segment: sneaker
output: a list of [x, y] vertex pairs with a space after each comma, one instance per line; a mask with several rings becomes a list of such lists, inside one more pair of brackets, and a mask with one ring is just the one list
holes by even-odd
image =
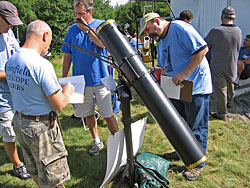
[[163, 154], [162, 157], [167, 160], [180, 160], [180, 158], [176, 152], [175, 150], [174, 152], [168, 153]]
[[239, 78], [238, 76], [234, 82], [233, 81], [234, 87], [234, 88], [238, 88], [240, 86], [239, 83]]
[[217, 119], [229, 122], [233, 121], [232, 120], [232, 118], [230, 114], [228, 113], [224, 114], [217, 112], [215, 113], [210, 113], [212, 117]]
[[22, 162], [20, 165], [15, 168], [13, 166], [13, 172], [15, 176], [23, 180], [25, 180], [31, 178], [31, 175], [28, 173], [27, 172], [26, 168]]
[[89, 154], [92, 156], [98, 155], [100, 150], [105, 147], [104, 146], [104, 145], [102, 141], [99, 143], [97, 145], [95, 141], [90, 147]]
[[225, 121], [227, 121], [227, 117], [226, 114], [218, 113], [220, 112], [214, 112], [216, 113], [211, 113], [211, 115], [213, 118]]
[[183, 174], [189, 181], [193, 181], [197, 179], [200, 174], [202, 173], [203, 169], [202, 167], [196, 167], [198, 168], [189, 169], [191, 170], [186, 170]]

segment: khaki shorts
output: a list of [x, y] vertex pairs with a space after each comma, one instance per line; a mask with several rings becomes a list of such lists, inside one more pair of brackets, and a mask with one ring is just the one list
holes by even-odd
[[51, 187], [64, 182], [70, 180], [70, 173], [69, 168], [67, 162], [67, 156], [68, 154], [63, 141], [59, 126], [55, 121], [55, 126], [51, 129], [49, 120], [39, 121], [39, 122], [22, 118], [19, 118], [17, 114], [15, 114], [13, 119], [14, 127], [15, 132], [21, 146], [23, 153], [24, 161], [28, 172], [33, 176], [38, 176], [38, 183], [40, 187]]
[[2, 135], [2, 140], [5, 142], [15, 142], [17, 141], [15, 133], [12, 125], [12, 121], [14, 114], [15, 113], [11, 110], [3, 113], [0, 113], [0, 135]]
[[91, 86], [85, 87], [85, 93], [84, 98], [85, 96], [84, 103], [82, 104], [74, 104], [75, 112], [74, 110], [74, 115], [77, 117], [86, 117], [94, 114], [95, 106], [95, 98], [99, 111], [100, 115], [105, 118], [112, 117], [113, 115], [112, 108], [111, 95], [110, 91], [108, 91], [104, 85], [100, 85], [98, 86]]

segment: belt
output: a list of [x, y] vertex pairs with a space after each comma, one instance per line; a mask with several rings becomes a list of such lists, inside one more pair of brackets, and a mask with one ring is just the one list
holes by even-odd
[[50, 114], [40, 115], [42, 116], [36, 116], [26, 115], [16, 111], [16, 113], [20, 119], [21, 118], [37, 121], [50, 120]]

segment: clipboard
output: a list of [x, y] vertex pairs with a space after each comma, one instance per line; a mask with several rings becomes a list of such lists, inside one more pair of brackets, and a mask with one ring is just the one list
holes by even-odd
[[180, 100], [188, 102], [192, 102], [192, 95], [193, 87], [193, 83], [192, 81], [184, 80], [181, 85], [177, 86], [173, 83], [172, 78], [174, 77], [169, 76], [161, 75], [161, 87], [168, 97], [174, 99]]
[[77, 76], [76, 76], [60, 78], [58, 80], [60, 84], [65, 85], [70, 81], [75, 88], [75, 92], [69, 97], [69, 103], [72, 104], [84, 103], [84, 96], [85, 84], [85, 80], [83, 75], [79, 75]]

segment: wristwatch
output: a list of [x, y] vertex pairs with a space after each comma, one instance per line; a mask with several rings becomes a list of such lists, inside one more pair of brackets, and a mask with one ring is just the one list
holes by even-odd
[[89, 29], [84, 32], [87, 34], [89, 34], [90, 30]]

